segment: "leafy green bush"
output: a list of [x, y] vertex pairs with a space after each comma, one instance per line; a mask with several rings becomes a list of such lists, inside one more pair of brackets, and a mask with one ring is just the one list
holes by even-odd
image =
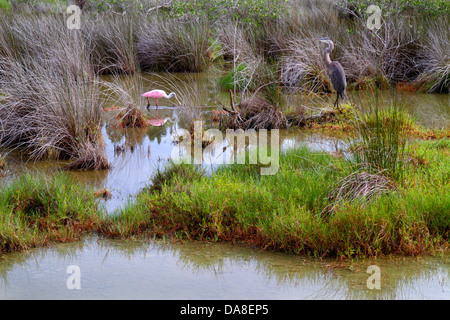
[[272, 19], [276, 19], [278, 16], [285, 8], [283, 4], [287, 3], [287, 0], [239, 0], [235, 1], [225, 0], [177, 0], [173, 2], [172, 10], [172, 14], [176, 16], [182, 16], [188, 14], [199, 16], [206, 16], [211, 20], [238, 20], [244, 24], [255, 25], [265, 20]]

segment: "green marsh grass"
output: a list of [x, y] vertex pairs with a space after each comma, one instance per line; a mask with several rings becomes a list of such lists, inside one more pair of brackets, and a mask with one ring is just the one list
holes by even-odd
[[[61, 174], [46, 178], [30, 174], [22, 176], [2, 188], [0, 198], [1, 251], [6, 252], [50, 244], [54, 242], [77, 240], [85, 232], [94, 231], [106, 236], [122, 238], [163, 237], [210, 241], [225, 241], [296, 254], [305, 254], [318, 257], [352, 258], [395, 254], [406, 255], [428, 254], [448, 246], [450, 227], [450, 140], [434, 141], [416, 141], [408, 145], [405, 151], [411, 164], [419, 158], [424, 160], [408, 166], [402, 182], [394, 189], [375, 194], [362, 202], [355, 198], [344, 198], [337, 202], [329, 196], [338, 182], [355, 171], [354, 163], [325, 153], [314, 152], [305, 147], [298, 147], [281, 154], [279, 171], [275, 175], [261, 176], [259, 165], [235, 165], [219, 167], [214, 173], [206, 174], [198, 167], [184, 164], [180, 166], [172, 164], [156, 173], [151, 184], [140, 192], [135, 200], [113, 215], [104, 215], [95, 200], [95, 193], [70, 181], [67, 176]], [[333, 204], [332, 215], [322, 213]]]
[[0, 0], [0, 9], [5, 10], [7, 10], [11, 8], [11, 4], [9, 0]]
[[85, 231], [93, 229], [100, 219], [100, 211], [94, 197], [94, 192], [72, 182], [68, 176], [63, 174], [58, 174], [51, 176], [45, 176], [31, 173], [27, 173], [17, 178], [9, 184], [2, 186], [0, 194], [0, 252], [7, 252], [26, 249], [32, 247], [48, 245], [54, 242], [63, 242], [79, 240], [81, 235]]
[[[394, 190], [377, 194], [362, 204], [354, 199], [346, 199], [335, 204], [329, 195], [336, 182], [355, 170], [354, 164], [327, 154], [315, 153], [303, 146], [281, 155], [279, 172], [272, 176], [260, 176], [258, 166], [246, 165], [223, 166], [210, 176], [186, 174], [187, 167], [181, 170], [167, 169], [171, 178], [154, 189], [145, 189], [138, 196], [135, 203], [131, 203], [105, 224], [104, 232], [113, 236], [130, 237], [142, 235], [179, 237], [183, 239], [215, 241], [228, 241], [252, 245], [263, 248], [316, 256], [345, 257], [372, 256], [394, 254], [416, 255], [426, 253], [448, 243], [449, 227], [448, 210], [450, 203], [448, 193], [449, 179], [445, 179], [450, 171], [450, 157], [441, 158], [443, 153], [448, 151], [445, 147], [426, 155], [431, 166], [428, 170], [423, 167], [408, 167], [403, 183]], [[321, 212], [334, 203], [333, 214], [325, 217]], [[426, 150], [431, 146], [427, 143], [417, 142], [417, 147]]]
[[394, 105], [381, 108], [376, 101], [376, 104], [371, 112], [363, 114], [361, 119], [356, 123], [356, 130], [359, 135], [360, 139], [355, 142], [353, 147], [354, 151], [355, 161], [366, 169], [369, 173], [377, 173], [382, 171], [390, 177], [397, 181], [401, 180], [406, 165], [404, 162], [404, 155], [407, 142], [407, 130], [412, 127], [412, 123], [406, 112], [401, 110], [399, 106]]

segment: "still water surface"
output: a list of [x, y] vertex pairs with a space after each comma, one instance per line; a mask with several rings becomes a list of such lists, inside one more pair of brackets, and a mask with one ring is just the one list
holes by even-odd
[[[215, 244], [188, 242], [177, 244], [99, 239], [95, 237], [86, 237], [82, 242], [59, 244], [51, 248], [32, 249], [24, 253], [14, 253], [0, 256], [0, 299], [216, 299], [270, 299], [446, 299], [450, 299], [450, 256], [436, 257], [404, 258], [400, 257], [341, 263], [330, 260], [322, 260], [257, 250], [228, 244]], [[380, 267], [380, 289], [368, 289], [367, 282], [369, 276], [367, 268], [374, 264]], [[66, 269], [73, 264], [80, 268], [80, 289], [69, 289], [66, 282], [71, 275]]]

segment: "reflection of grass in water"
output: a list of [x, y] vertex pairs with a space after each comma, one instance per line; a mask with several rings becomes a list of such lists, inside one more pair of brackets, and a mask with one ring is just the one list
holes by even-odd
[[[370, 261], [343, 261], [315, 259], [270, 252], [260, 252], [253, 249], [227, 244], [206, 244], [202, 242], [177, 243], [170, 240], [155, 241], [139, 240], [112, 240], [92, 235], [79, 242], [54, 246], [50, 249], [37, 249], [10, 256], [0, 264], [0, 272], [4, 284], [8, 286], [8, 274], [19, 265], [28, 264], [32, 261], [40, 261], [51, 259], [55, 265], [62, 264], [66, 265], [82, 257], [85, 249], [102, 258], [102, 264], [113, 263], [120, 259], [126, 259], [134, 265], [147, 255], [172, 256], [181, 269], [203, 276], [211, 275], [219, 278], [225, 278], [236, 270], [245, 269], [262, 277], [266, 283], [273, 280], [280, 290], [289, 290], [294, 294], [297, 289], [318, 289], [306, 297], [310, 299], [408, 299], [413, 297], [430, 298], [420, 296], [431, 285], [443, 284], [450, 270], [445, 266], [449, 258], [442, 257], [438, 258], [426, 257], [422, 259], [394, 257], [378, 259]], [[370, 264], [377, 264], [381, 269], [381, 290], [367, 290], [366, 283], [369, 276], [365, 271]], [[421, 283], [426, 284], [426, 288], [421, 293]], [[83, 271], [90, 272], [87, 268]]]
[[[231, 273], [235, 270], [243, 268], [254, 271], [268, 281], [275, 281], [278, 287], [291, 287], [291, 291], [295, 288], [320, 287], [308, 299], [403, 299], [413, 295], [416, 288], [415, 283], [419, 281], [425, 281], [437, 283], [440, 275], [448, 274], [449, 270], [444, 267], [445, 259], [426, 258], [422, 260], [411, 258], [389, 258], [372, 261], [349, 261], [321, 260], [269, 252], [259, 252], [249, 248], [224, 244], [209, 244], [192, 242], [188, 243], [172, 243], [166, 240], [166, 242], [150, 242], [150, 248], [143, 242], [136, 242], [137, 250], [131, 249], [134, 245], [113, 246], [116, 252], [123, 253], [131, 259], [133, 254], [140, 253], [144, 250], [156, 251], [160, 254], [169, 254], [178, 259], [177, 263], [185, 270], [198, 274], [209, 273], [222, 278], [221, 274]], [[379, 265], [382, 271], [382, 290], [368, 290], [366, 285], [367, 279], [370, 275], [366, 273], [367, 267], [371, 264]]]

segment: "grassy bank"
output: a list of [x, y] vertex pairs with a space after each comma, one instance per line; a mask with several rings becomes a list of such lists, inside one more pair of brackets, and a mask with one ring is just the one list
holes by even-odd
[[141, 191], [135, 200], [115, 215], [104, 215], [95, 198], [95, 192], [81, 187], [64, 175], [45, 177], [27, 174], [0, 189], [0, 249], [2, 253], [61, 242], [78, 240], [83, 232], [94, 231], [109, 237], [128, 238], [154, 237], [239, 243], [272, 250], [323, 257], [345, 258], [394, 254], [411, 255], [427, 254], [448, 247], [450, 228], [450, 140], [443, 139], [411, 142], [402, 153], [403, 174], [394, 176], [385, 170], [371, 172], [355, 158], [344, 159], [330, 154], [313, 152], [306, 147], [300, 146], [281, 154], [279, 171], [274, 175], [260, 176], [260, 165], [234, 165], [222, 167], [210, 175], [191, 165], [169, 166], [156, 174], [149, 186]]
[[101, 231], [111, 236], [126, 237], [141, 235], [162, 236], [213, 241], [229, 241], [293, 253], [338, 257], [373, 256], [384, 254], [397, 254], [414, 255], [426, 253], [448, 244], [450, 213], [449, 181], [450, 173], [449, 140], [438, 142], [416, 142], [405, 151], [406, 170], [405, 178], [399, 182], [380, 175], [367, 175], [364, 170], [355, 170], [359, 165], [351, 161], [345, 161], [328, 154], [319, 154], [302, 147], [289, 151], [280, 157], [280, 168], [277, 174], [272, 176], [259, 176], [259, 166], [239, 165], [223, 167], [211, 176], [201, 175], [195, 167], [170, 167], [164, 183], [158, 182], [158, 188], [149, 188], [140, 193], [135, 203], [128, 206], [118, 215], [105, 220]]
[[[6, 252], [63, 241], [74, 241], [85, 231], [96, 231], [108, 236], [125, 238], [142, 236], [239, 242], [263, 248], [316, 256], [348, 257], [387, 254], [417, 255], [448, 246], [450, 211], [450, 144], [448, 131], [431, 131], [420, 127], [396, 108], [370, 110], [367, 114], [356, 113], [352, 105], [342, 105], [342, 114], [330, 109], [311, 116], [309, 106], [286, 105], [285, 115], [279, 112], [281, 93], [332, 91], [323, 61], [323, 48], [311, 39], [327, 35], [335, 41], [334, 59], [339, 60], [346, 70], [350, 90], [385, 87], [395, 84], [421, 91], [446, 93], [449, 88], [449, 22], [446, 2], [438, 2], [445, 10], [424, 6], [422, 1], [391, 7], [382, 6], [384, 23], [378, 32], [366, 28], [365, 1], [349, 1], [350, 6], [323, 1], [240, 0], [236, 1], [175, 1], [153, 11], [158, 2], [146, 2], [147, 7], [133, 6], [126, 1], [88, 1], [83, 11], [82, 30], [69, 30], [65, 24], [64, 1], [49, 1], [40, 12], [21, 10], [21, 1], [3, 1], [0, 20], [0, 147], [18, 149], [34, 160], [49, 159], [72, 160], [69, 169], [108, 169], [101, 131], [102, 124], [101, 88], [121, 108], [116, 127], [145, 126], [145, 120], [136, 108], [145, 104], [139, 93], [146, 91], [138, 71], [201, 72], [212, 69], [215, 75], [224, 74], [217, 84], [224, 89], [240, 91], [242, 98], [258, 91], [264, 99], [262, 104], [241, 99], [240, 111], [250, 110], [249, 128], [256, 127], [251, 119], [265, 114], [278, 123], [290, 122], [298, 126], [351, 132], [353, 141], [347, 158], [317, 153], [300, 146], [281, 155], [279, 172], [271, 176], [259, 176], [260, 165], [238, 165], [222, 167], [208, 177], [194, 166], [172, 166], [157, 174], [150, 185], [117, 215], [104, 216], [94, 200], [95, 193], [83, 189], [63, 175], [48, 178], [26, 175], [0, 189], [0, 251]], [[197, 94], [209, 88], [191, 88], [188, 80], [176, 89], [187, 119], [196, 119], [200, 103]], [[114, 82], [104, 83], [99, 75], [132, 74], [130, 86]], [[414, 11], [416, 5], [427, 13], [419, 16]], [[170, 76], [165, 75], [161, 82], [170, 83]]]
[[34, 247], [47, 245], [57, 242], [78, 241], [85, 230], [92, 230], [100, 220], [98, 207], [94, 197], [94, 193], [72, 182], [68, 176], [61, 174], [49, 177], [29, 173], [18, 178], [8, 185], [2, 185], [0, 192], [0, 253], [22, 250]]

